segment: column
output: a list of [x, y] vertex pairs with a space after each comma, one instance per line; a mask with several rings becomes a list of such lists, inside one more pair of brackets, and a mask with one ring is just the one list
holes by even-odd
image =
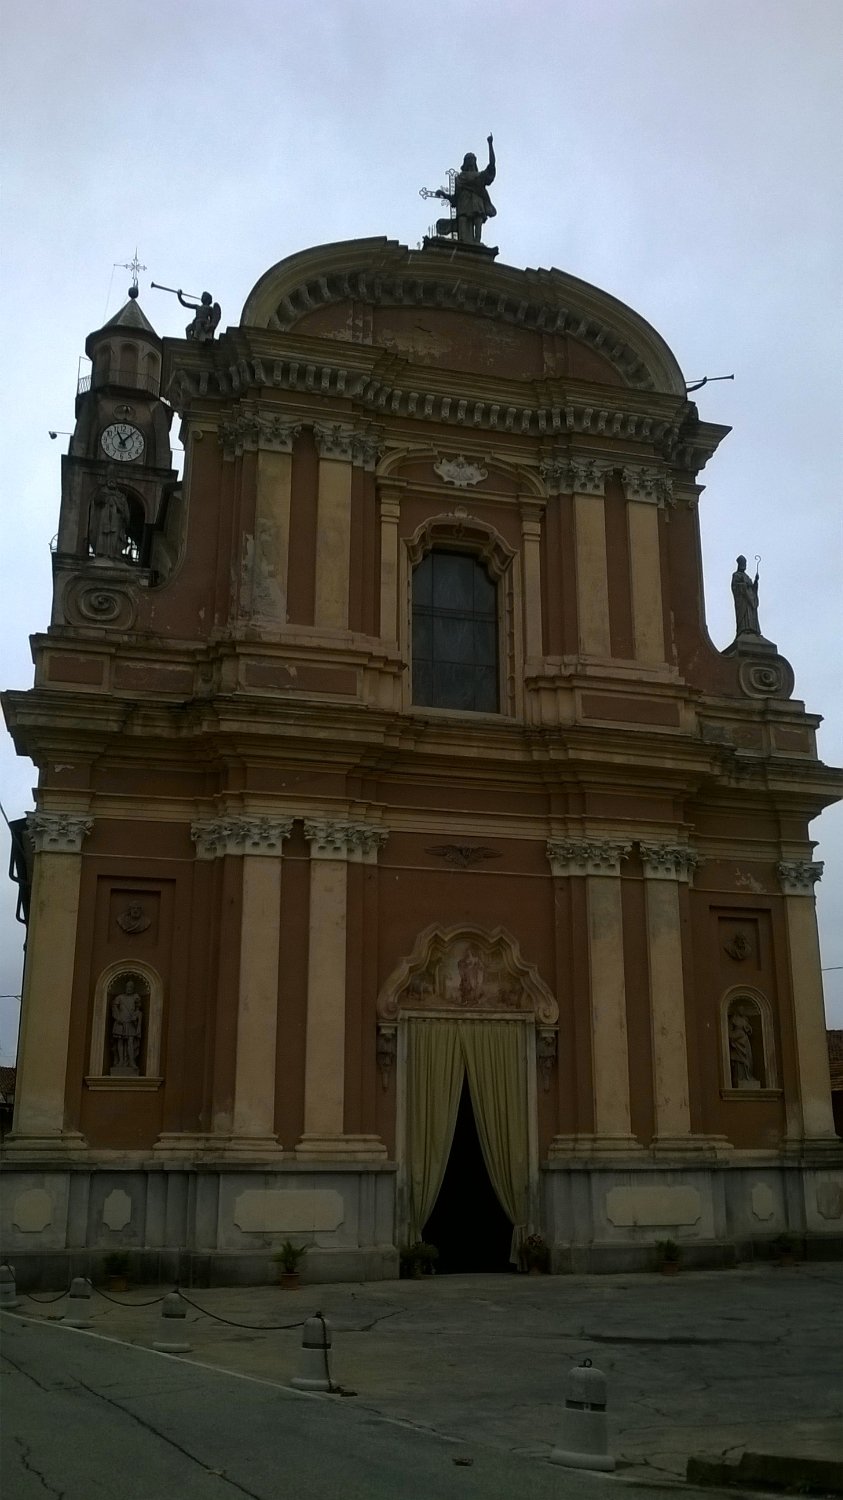
[[323, 426], [316, 424], [313, 429], [319, 455], [315, 597], [315, 625], [333, 630], [348, 630], [348, 617], [351, 522], [352, 460], [353, 431], [339, 426]]
[[670, 844], [641, 843], [639, 847], [644, 871], [648, 947], [651, 1039], [654, 1105], [654, 1150], [697, 1149], [690, 1136], [689, 1089], [679, 897], [679, 881], [688, 882], [698, 861], [696, 855], [688, 847]]
[[801, 1112], [799, 1145], [839, 1145], [833, 1121], [820, 954], [813, 885], [822, 875], [823, 863], [806, 860], [788, 860], [778, 864], [777, 871], [785, 901], [792, 993], [794, 1031]]
[[537, 663], [543, 655], [542, 622], [541, 562], [540, 552], [543, 506], [539, 503], [522, 501], [520, 506], [522, 551], [522, 577], [525, 660], [529, 663]]
[[393, 485], [378, 487], [380, 530], [380, 599], [379, 632], [381, 639], [398, 649], [399, 632], [398, 611], [399, 576], [399, 529], [401, 492]]
[[342, 1159], [367, 1160], [386, 1156], [386, 1148], [378, 1137], [348, 1134], [344, 1129], [344, 1096], [346, 1029], [347, 866], [351, 859], [376, 862], [378, 849], [385, 840], [386, 832], [371, 825], [306, 819], [303, 829], [311, 851], [310, 910], [308, 941], [308, 984], [305, 1064], [304, 1131], [295, 1153], [303, 1159]]
[[277, 1152], [280, 1148], [275, 1132], [276, 1062], [277, 1021], [279, 1004], [279, 947], [283, 841], [290, 835], [292, 818], [246, 817], [237, 820], [238, 842], [243, 851], [241, 934], [235, 1077], [231, 1151], [252, 1155], [262, 1151]]
[[631, 1133], [628, 1047], [627, 1038], [620, 865], [631, 849], [631, 844], [601, 839], [584, 840], [562, 839], [548, 841], [547, 850], [554, 876], [585, 876], [587, 897], [594, 1122], [594, 1138], [577, 1137], [572, 1143], [558, 1138], [549, 1155], [561, 1157], [571, 1150], [612, 1153], [640, 1150], [639, 1144]]
[[656, 469], [640, 466], [626, 466], [623, 470], [623, 480], [627, 501], [627, 513], [634, 650], [636, 660], [648, 665], [662, 664], [665, 660], [665, 653], [659, 530], [659, 508], [664, 502], [670, 477], [660, 474]]
[[292, 457], [293, 442], [302, 428], [273, 417], [264, 417], [261, 426], [257, 465], [255, 525], [251, 610], [253, 618], [260, 623], [283, 626], [287, 618], [287, 584], [290, 532]]
[[31, 814], [26, 823], [35, 851], [23, 991], [13, 1134], [7, 1143], [8, 1152], [68, 1149], [85, 1145], [81, 1134], [65, 1130], [65, 1095], [82, 863], [81, 847], [93, 824], [91, 818], [74, 813], [46, 811]]

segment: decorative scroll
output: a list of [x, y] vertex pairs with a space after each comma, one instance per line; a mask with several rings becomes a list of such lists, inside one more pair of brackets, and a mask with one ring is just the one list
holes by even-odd
[[477, 484], [488, 477], [488, 470], [480, 465], [467, 460], [463, 454], [459, 454], [456, 458], [443, 458], [433, 466], [434, 471], [443, 479], [444, 483], [452, 485], [458, 488], [466, 488]]

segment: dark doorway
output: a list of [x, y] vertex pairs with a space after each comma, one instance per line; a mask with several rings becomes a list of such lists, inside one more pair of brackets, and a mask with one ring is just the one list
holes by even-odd
[[439, 1248], [439, 1258], [435, 1266], [438, 1273], [501, 1272], [513, 1270], [509, 1260], [512, 1226], [493, 1189], [483, 1158], [475, 1122], [468, 1082], [464, 1079], [454, 1136], [443, 1183], [432, 1213], [423, 1231], [423, 1239]]

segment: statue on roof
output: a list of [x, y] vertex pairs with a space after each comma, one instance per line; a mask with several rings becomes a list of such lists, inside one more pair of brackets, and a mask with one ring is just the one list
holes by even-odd
[[207, 291], [202, 293], [199, 303], [194, 300], [187, 300], [181, 289], [177, 289], [177, 295], [181, 305], [193, 311], [195, 315], [186, 328], [185, 335], [188, 339], [204, 342], [212, 340], [221, 317], [221, 306], [212, 300], [212, 295]]
[[737, 566], [731, 580], [731, 587], [735, 607], [737, 636], [748, 634], [760, 636], [758, 613], [758, 595], [759, 575], [757, 570], [753, 580], [747, 572], [747, 559], [742, 555], [736, 559]]
[[422, 190], [423, 196], [435, 196], [448, 203], [454, 211], [454, 217], [437, 221], [436, 228], [437, 237], [455, 236], [460, 244], [480, 246], [483, 226], [488, 219], [496, 216], [496, 210], [489, 196], [488, 187], [496, 177], [496, 163], [492, 134], [487, 137], [489, 156], [488, 165], [480, 171], [475, 153], [467, 153], [458, 172], [452, 174], [451, 189]]

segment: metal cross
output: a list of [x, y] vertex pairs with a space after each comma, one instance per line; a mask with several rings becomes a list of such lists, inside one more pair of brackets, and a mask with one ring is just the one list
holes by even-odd
[[127, 263], [114, 263], [115, 267], [128, 269], [132, 272], [133, 278], [132, 284], [134, 288], [138, 288], [138, 275], [139, 271], [148, 269], [146, 265], [140, 263], [138, 259], [137, 246], [132, 261]]

